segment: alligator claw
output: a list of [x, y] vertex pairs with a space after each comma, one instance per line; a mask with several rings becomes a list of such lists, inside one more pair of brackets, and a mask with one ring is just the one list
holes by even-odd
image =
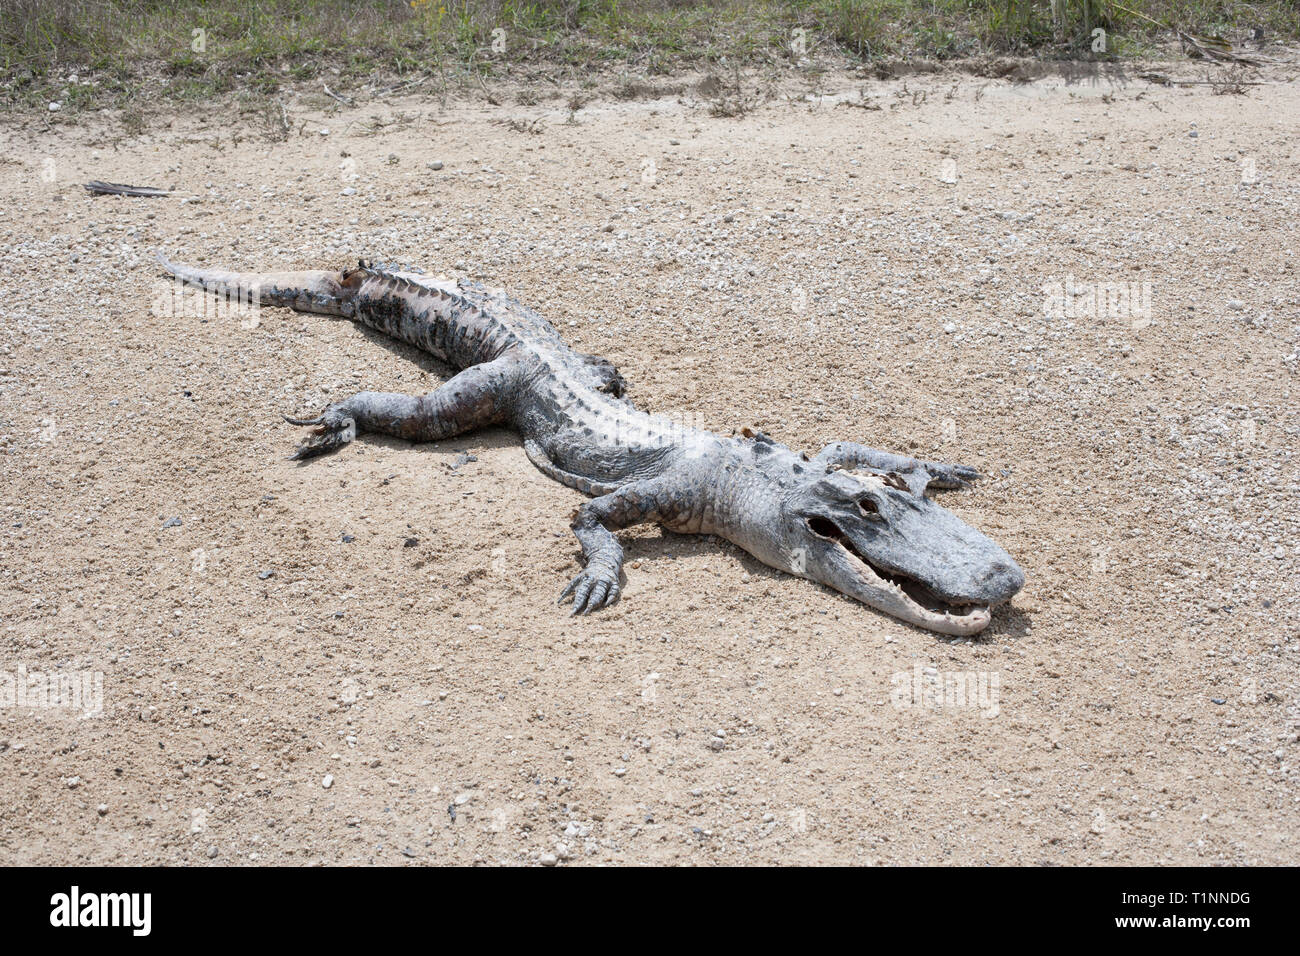
[[295, 425], [306, 426], [314, 425], [311, 436], [296, 449], [290, 460], [303, 460], [333, 451], [344, 446], [355, 438], [356, 434], [355, 422], [352, 418], [326, 413], [314, 419], [295, 419], [288, 416], [283, 416], [287, 422]]
[[573, 579], [563, 591], [557, 603], [563, 603], [568, 596], [573, 595], [573, 605], [569, 616], [586, 614], [611, 605], [616, 601], [620, 593], [617, 572], [589, 566]]
[[324, 422], [324, 415], [309, 419], [301, 419], [282, 414], [282, 418], [288, 423], [297, 426], [310, 426], [319, 425]]

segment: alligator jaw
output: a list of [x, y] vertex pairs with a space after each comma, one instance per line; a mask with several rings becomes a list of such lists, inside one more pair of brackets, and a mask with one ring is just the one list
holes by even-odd
[[880, 567], [864, 557], [845, 535], [830, 539], [834, 552], [841, 558], [840, 564], [854, 575], [859, 586], [844, 590], [857, 599], [906, 622], [936, 632], [961, 636], [975, 635], [989, 626], [992, 617], [990, 607], [982, 605], [950, 603], [918, 580]]

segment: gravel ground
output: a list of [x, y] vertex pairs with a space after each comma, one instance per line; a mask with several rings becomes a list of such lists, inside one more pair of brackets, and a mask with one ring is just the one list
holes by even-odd
[[[291, 864], [322, 863], [1295, 863], [1298, 807], [1297, 377], [1300, 90], [1281, 68], [1242, 95], [1130, 82], [999, 81], [938, 75], [850, 84], [815, 101], [782, 95], [739, 118], [717, 118], [698, 95], [565, 108], [410, 98], [343, 108], [306, 95], [290, 103], [291, 136], [273, 143], [224, 111], [157, 116], [132, 136], [109, 114], [72, 124], [9, 116], [1, 127], [0, 335], [0, 668], [8, 675], [102, 673], [102, 714], [62, 707], [0, 706], [0, 861], [8, 863]], [[423, 447], [368, 437], [325, 460], [286, 461], [302, 431], [280, 421], [367, 388], [422, 393], [448, 377], [440, 363], [343, 322], [278, 310], [246, 315], [173, 294], [148, 257], [158, 247], [180, 261], [253, 269], [343, 266], [360, 257], [400, 260], [505, 286], [552, 318], [577, 348], [613, 359], [641, 404], [723, 432], [750, 425], [808, 450], [838, 438], [978, 466], [988, 478], [943, 502], [1005, 546], [1028, 572], [1028, 586], [977, 641], [936, 638], [811, 584], [773, 572], [725, 542], [641, 528], [626, 533], [628, 583], [621, 604], [571, 621], [554, 602], [578, 565], [567, 519], [580, 497], [534, 471], [513, 434], [498, 429]], [[77, 184], [92, 179], [177, 187], [172, 199], [88, 198]], [[1101, 292], [1104, 308], [1055, 299], [1054, 284]]]

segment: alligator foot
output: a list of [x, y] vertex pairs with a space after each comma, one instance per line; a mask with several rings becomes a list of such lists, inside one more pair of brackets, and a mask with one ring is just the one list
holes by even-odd
[[586, 614], [611, 605], [617, 600], [620, 593], [619, 572], [617, 568], [611, 568], [602, 562], [592, 561], [583, 571], [572, 580], [562, 593], [557, 603], [563, 603], [568, 596], [573, 595], [572, 615]]
[[333, 408], [315, 419], [298, 419], [287, 416], [283, 416], [288, 423], [300, 426], [314, 426], [312, 436], [300, 445], [292, 456], [290, 460], [302, 460], [333, 451], [344, 446], [356, 437], [356, 425], [354, 419]]
[[916, 463], [930, 475], [928, 486], [943, 489], [955, 489], [967, 487], [982, 476], [977, 470], [968, 466], [957, 464], [923, 461]]
[[696, 503], [682, 474], [670, 470], [654, 478], [632, 481], [582, 504], [574, 515], [571, 526], [582, 547], [586, 567], [562, 592], [559, 604], [572, 593], [574, 605], [571, 614], [585, 614], [614, 603], [620, 594], [619, 578], [623, 563], [623, 549], [611, 531], [647, 521], [660, 521], [669, 516], [677, 520]]
[[911, 457], [871, 448], [852, 442], [837, 442], [825, 447], [816, 457], [817, 462], [846, 468], [865, 467], [884, 472], [894, 472], [905, 478], [910, 488], [919, 494], [929, 487], [953, 489], [966, 487], [981, 475], [974, 469], [965, 465], [919, 460]]

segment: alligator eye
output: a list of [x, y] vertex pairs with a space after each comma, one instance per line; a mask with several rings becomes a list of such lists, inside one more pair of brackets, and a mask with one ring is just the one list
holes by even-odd
[[870, 520], [882, 520], [879, 511], [879, 507], [875, 500], [868, 496], [859, 500], [858, 505], [862, 515]]

